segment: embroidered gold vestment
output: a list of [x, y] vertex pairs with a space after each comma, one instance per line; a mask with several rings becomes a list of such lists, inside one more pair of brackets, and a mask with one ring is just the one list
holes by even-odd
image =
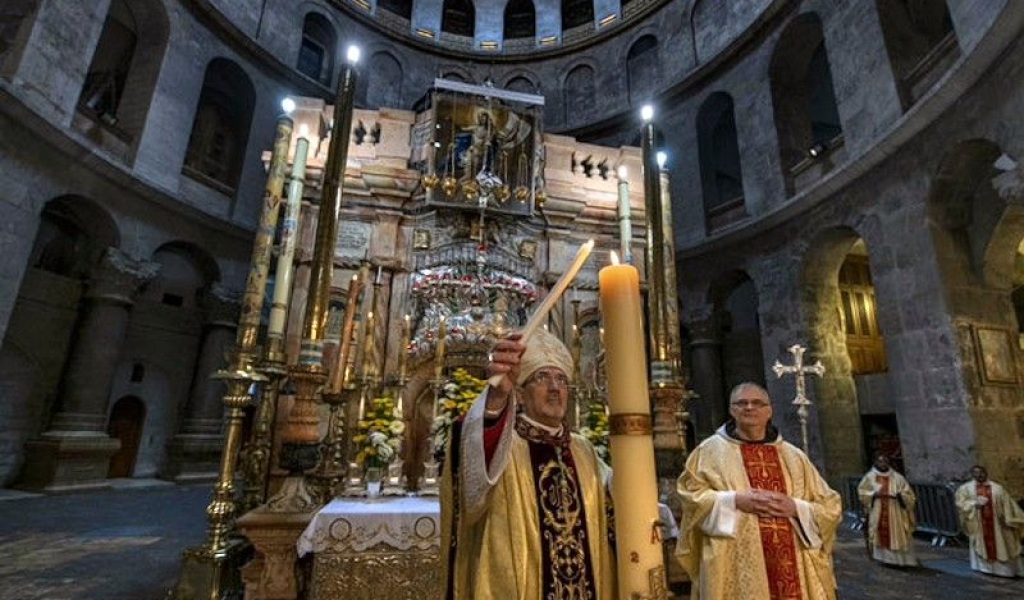
[[[773, 451], [757, 451], [729, 436], [724, 427], [691, 452], [677, 486], [683, 501], [683, 521], [676, 554], [693, 582], [691, 598], [703, 600], [763, 599], [797, 597], [806, 600], [835, 600], [836, 587], [832, 563], [832, 549], [841, 515], [840, 495], [829, 487], [803, 452], [778, 438], [759, 445], [772, 447]], [[780, 519], [758, 517], [735, 509], [735, 493], [755, 488], [766, 489], [763, 482], [770, 482], [776, 491], [782, 491], [795, 500], [798, 514], [786, 523], [777, 523]]]
[[858, 486], [858, 494], [861, 504], [868, 513], [868, 536], [873, 558], [883, 563], [905, 566], [910, 566], [918, 564], [914, 551], [912, 535], [915, 527], [915, 516], [916, 496], [912, 488], [903, 476], [892, 469], [882, 473], [873, 467], [862, 479]]
[[562, 451], [572, 453], [563, 460], [547, 460], [556, 449], [542, 447], [516, 419], [514, 405], [504, 411], [501, 437], [490, 461], [486, 460], [483, 445], [485, 390], [463, 421], [453, 429], [442, 476], [442, 558], [447, 598], [462, 600], [614, 600], [614, 564], [608, 534], [610, 528], [606, 489], [607, 469], [592, 446], [582, 436], [566, 434]]

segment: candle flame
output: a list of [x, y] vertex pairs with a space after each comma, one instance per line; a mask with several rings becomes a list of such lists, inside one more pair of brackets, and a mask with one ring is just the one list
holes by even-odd
[[620, 264], [620, 260], [618, 254], [613, 250], [611, 251], [610, 252], [610, 258], [612, 265], [618, 266]]

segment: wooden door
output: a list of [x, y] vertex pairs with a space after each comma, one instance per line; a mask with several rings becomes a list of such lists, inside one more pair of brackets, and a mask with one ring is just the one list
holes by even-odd
[[113, 438], [120, 439], [121, 447], [119, 451], [111, 457], [108, 477], [115, 478], [132, 477], [142, 432], [145, 415], [145, 407], [142, 401], [134, 397], [126, 397], [119, 400], [112, 409], [108, 426], [108, 434]]

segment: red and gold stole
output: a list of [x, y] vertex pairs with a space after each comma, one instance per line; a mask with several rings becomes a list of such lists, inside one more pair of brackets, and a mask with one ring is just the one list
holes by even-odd
[[[771, 600], [800, 600], [802, 596], [794, 536], [789, 519], [774, 517], [758, 517], [762, 549], [766, 568]], [[750, 488], [788, 493], [779, 454], [775, 446], [767, 444], [741, 444], [741, 450]]]
[[995, 534], [995, 518], [991, 486], [987, 483], [976, 483], [976, 489], [977, 495], [985, 498], [989, 501], [980, 509], [982, 527], [987, 560], [997, 560], [997, 552]]
[[876, 476], [879, 483], [879, 500], [881, 503], [878, 522], [878, 546], [884, 549], [891, 549], [890, 526], [890, 497], [889, 499], [890, 479], [888, 476]]

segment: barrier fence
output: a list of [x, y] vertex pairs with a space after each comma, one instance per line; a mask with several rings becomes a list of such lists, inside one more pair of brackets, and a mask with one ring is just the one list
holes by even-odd
[[[919, 483], [910, 483], [917, 497], [915, 513], [916, 519], [916, 532], [932, 535], [931, 545], [943, 546], [952, 541], [956, 541], [960, 535], [959, 521], [954, 499], [955, 488], [951, 484]], [[851, 477], [845, 479], [841, 491], [845, 514], [852, 530], [862, 530], [866, 525], [866, 517], [857, 494], [857, 488], [860, 478]]]

